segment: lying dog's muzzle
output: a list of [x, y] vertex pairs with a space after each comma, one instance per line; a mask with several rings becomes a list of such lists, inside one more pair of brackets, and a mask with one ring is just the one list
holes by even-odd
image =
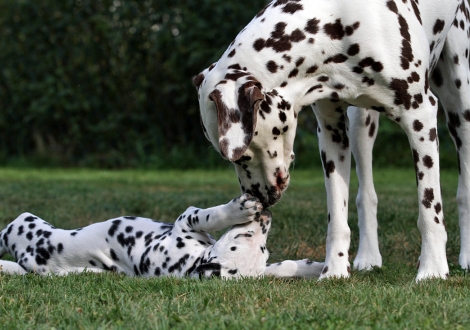
[[248, 193], [259, 199], [259, 200], [263, 205], [264, 209], [265, 208], [272, 206], [277, 203], [280, 199], [282, 195], [283, 190], [278, 189], [274, 186], [269, 186], [271, 187], [266, 186], [264, 190], [259, 189], [259, 184], [256, 185], [252, 185], [251, 189], [245, 191]]

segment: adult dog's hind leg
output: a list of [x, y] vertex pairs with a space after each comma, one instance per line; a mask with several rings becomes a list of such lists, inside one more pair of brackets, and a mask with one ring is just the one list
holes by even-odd
[[400, 125], [407, 134], [412, 151], [415, 166], [418, 191], [419, 211], [418, 226], [422, 239], [421, 252], [419, 263], [417, 281], [430, 278], [446, 278], [449, 272], [446, 255], [446, 246], [447, 236], [444, 219], [440, 186], [439, 159], [437, 132], [437, 103], [435, 98], [429, 90], [419, 107], [412, 110], [403, 110]]
[[373, 267], [382, 267], [382, 259], [379, 248], [377, 231], [378, 227], [377, 218], [377, 195], [374, 186], [372, 165], [373, 159], [372, 155], [374, 143], [376, 138], [380, 114], [377, 111], [354, 107], [349, 107], [348, 112], [350, 132], [351, 148], [356, 164], [356, 169], [359, 185], [356, 200], [358, 219], [359, 233], [360, 237], [358, 251], [354, 263], [354, 268], [360, 270], [369, 270]]
[[[470, 81], [469, 58], [470, 40], [467, 34], [469, 23], [463, 11], [459, 11], [456, 19], [449, 32], [439, 61], [430, 81], [433, 91], [438, 95], [447, 117], [447, 126], [452, 137], [458, 154], [459, 168], [459, 180], [457, 194], [459, 216], [461, 247], [459, 259], [459, 263], [463, 269], [470, 269]], [[467, 10], [469, 6], [466, 1], [462, 3]], [[463, 23], [463, 29], [459, 25]]]

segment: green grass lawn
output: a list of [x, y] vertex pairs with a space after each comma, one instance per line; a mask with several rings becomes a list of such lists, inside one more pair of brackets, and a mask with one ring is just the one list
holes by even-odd
[[[459, 238], [455, 193], [457, 185], [457, 172], [442, 172], [444, 208], [449, 236], [447, 250], [452, 274], [447, 281], [438, 280], [415, 284], [416, 266], [420, 248], [420, 240], [416, 226], [417, 214], [417, 196], [414, 174], [411, 168], [407, 170], [377, 170], [375, 174], [379, 205], [379, 234], [384, 266], [371, 272], [353, 272], [351, 279], [318, 281], [296, 279], [282, 280], [267, 278], [259, 280], [248, 279], [237, 281], [176, 279], [168, 278], [141, 279], [109, 274], [83, 274], [64, 277], [16, 276], [0, 276], [0, 328], [5, 329], [32, 328], [93, 328], [154, 329], [177, 328], [200, 329], [404, 329], [446, 329], [467, 328], [470, 323], [470, 280], [458, 266]], [[29, 211], [59, 227], [75, 228], [121, 215], [138, 215], [171, 222], [190, 205], [208, 207], [224, 203], [239, 195], [236, 176], [232, 170], [213, 172], [198, 171], [182, 172], [59, 170], [20, 170], [0, 169], [0, 229], [22, 212]], [[272, 209], [274, 222], [268, 243], [272, 262], [295, 258], [324, 259], [327, 223], [326, 198], [321, 170], [311, 171], [292, 171], [292, 183], [282, 201]], [[355, 197], [357, 182], [352, 176], [349, 222], [352, 230], [351, 262], [357, 250], [358, 236]]]

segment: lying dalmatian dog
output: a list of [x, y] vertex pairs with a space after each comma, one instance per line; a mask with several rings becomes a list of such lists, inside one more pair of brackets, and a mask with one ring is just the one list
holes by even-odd
[[[266, 266], [269, 254], [266, 248], [266, 240], [271, 224], [271, 212], [263, 209], [261, 202], [247, 194], [240, 197], [226, 204], [206, 209], [190, 207], [172, 224], [157, 222], [148, 218], [122, 217], [94, 224], [75, 230], [58, 229], [41, 219], [29, 213], [24, 213], [7, 226], [0, 234], [0, 257], [7, 253], [13, 256], [17, 262], [0, 260], [0, 272], [18, 274], [33, 272], [43, 275], [52, 274], [63, 275], [86, 271], [95, 272], [112, 271], [133, 276], [151, 277], [156, 276], [222, 277], [227, 279], [243, 277], [259, 277], [265, 275], [280, 277], [318, 277], [324, 264], [302, 260], [290, 260]], [[217, 242], [212, 238], [208, 231], [217, 231], [232, 226]]]
[[[380, 0], [372, 2], [364, 0], [276, 0], [267, 5], [239, 34], [223, 55], [220, 60], [194, 78], [198, 92], [203, 128], [206, 136], [221, 155], [234, 163], [242, 191], [256, 195], [266, 207], [275, 204], [289, 184], [289, 166], [294, 158], [293, 149], [298, 112], [306, 105], [311, 105], [318, 120], [318, 135], [328, 200], [328, 227], [325, 264], [320, 278], [350, 276], [348, 256], [350, 233], [347, 220], [351, 149], [362, 144], [349, 140], [346, 110], [351, 105], [381, 112], [400, 125], [408, 136], [415, 164], [419, 206], [418, 227], [422, 236], [422, 246], [417, 281], [429, 278], [446, 278], [448, 274], [446, 251], [447, 236], [443, 213], [439, 179], [439, 161], [436, 116], [438, 107], [435, 93], [445, 102], [452, 133], [458, 147], [462, 165], [470, 162], [468, 152], [462, 142], [470, 120], [468, 92], [468, 37], [462, 40], [461, 36], [468, 33], [468, 9], [465, 0], [429, 1], [405, 0]], [[363, 225], [361, 229], [361, 246], [355, 263], [360, 269], [382, 263], [376, 237], [376, 219]], [[364, 132], [375, 137], [375, 127], [371, 118], [361, 119], [361, 112], [351, 110], [353, 127], [364, 119], [368, 127], [366, 132], [359, 124], [354, 139], [370, 145]], [[461, 246], [464, 256], [460, 263], [468, 269], [470, 252], [467, 242]], [[467, 241], [468, 214], [461, 214], [462, 233]], [[461, 174], [462, 191], [468, 174]], [[463, 203], [469, 204], [467, 192]], [[457, 114], [449, 112], [452, 105]]]

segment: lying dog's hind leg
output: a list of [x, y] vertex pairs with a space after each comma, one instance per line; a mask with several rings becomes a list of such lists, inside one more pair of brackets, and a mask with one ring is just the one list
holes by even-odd
[[271, 276], [283, 278], [289, 278], [293, 277], [304, 278], [319, 278], [324, 266], [324, 262], [315, 262], [306, 259], [302, 260], [286, 260], [278, 263], [272, 264], [268, 264], [264, 274], [267, 276]]
[[262, 205], [257, 198], [255, 198], [248, 194], [243, 194], [243, 195], [229, 202], [229, 203], [205, 209], [190, 207], [177, 219], [176, 224], [180, 221], [185, 221], [186, 223], [192, 230], [204, 232], [214, 231], [218, 231], [233, 225], [249, 222], [258, 219], [262, 210]]

